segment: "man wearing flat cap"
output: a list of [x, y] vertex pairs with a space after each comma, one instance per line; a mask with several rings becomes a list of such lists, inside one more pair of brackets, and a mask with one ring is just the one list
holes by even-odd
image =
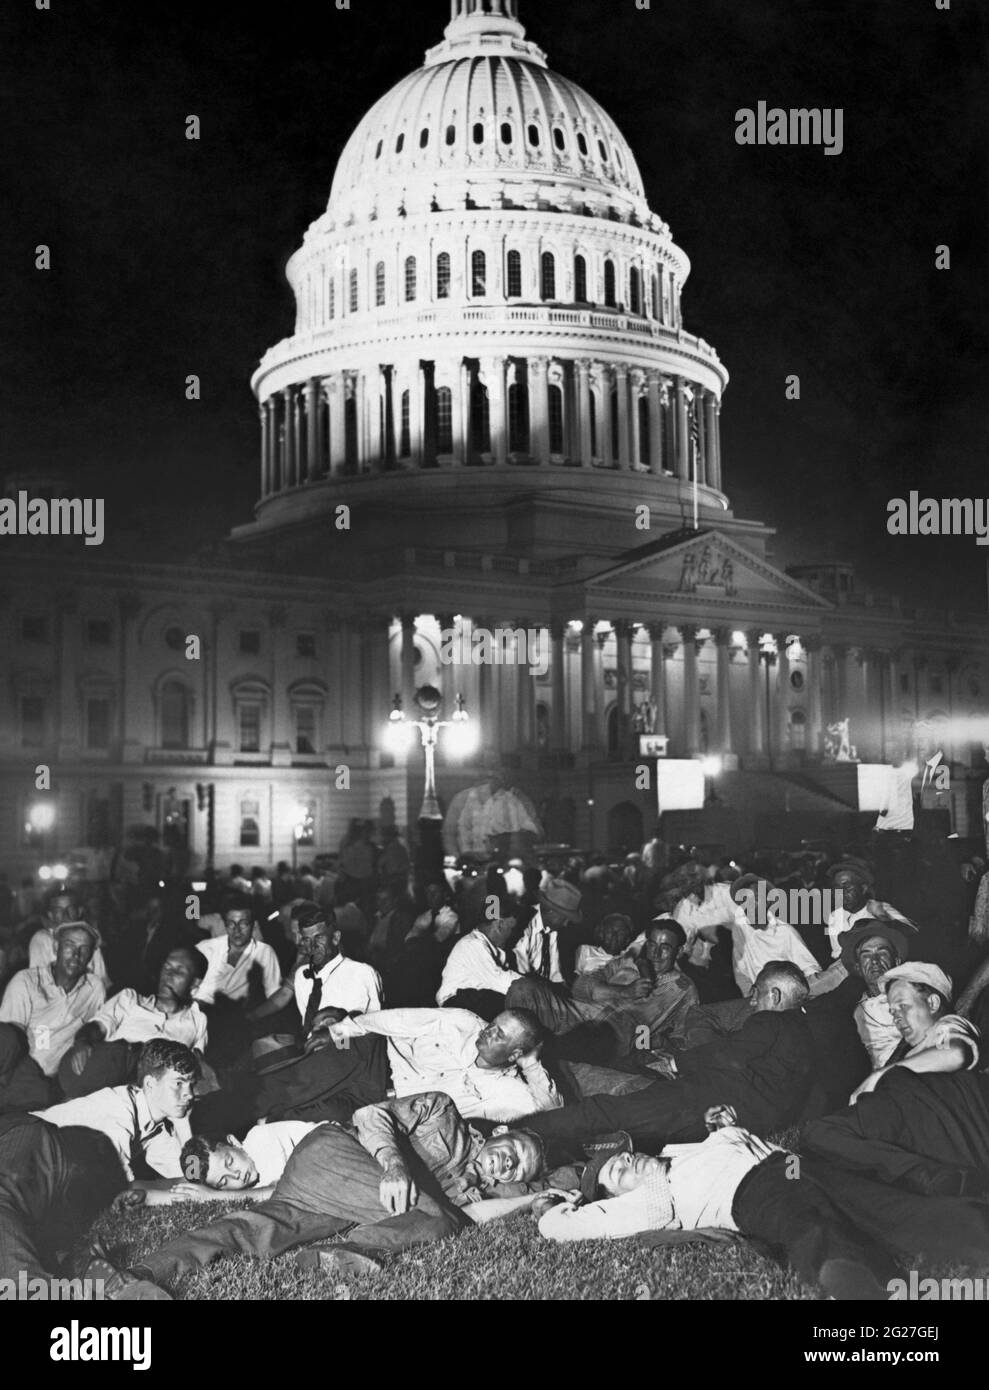
[[47, 1105], [52, 1087], [44, 1078], [54, 1078], [63, 1057], [72, 1046], [80, 1027], [94, 1019], [105, 1003], [105, 986], [89, 970], [94, 950], [99, 943], [98, 929], [81, 920], [61, 923], [57, 929], [55, 962], [18, 972], [9, 983], [0, 1004], [0, 1113], [25, 1108], [25, 1094], [29, 1105]]

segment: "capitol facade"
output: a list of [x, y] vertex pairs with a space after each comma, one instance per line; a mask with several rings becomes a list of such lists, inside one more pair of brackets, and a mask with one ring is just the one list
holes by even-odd
[[[656, 823], [655, 759], [717, 758], [716, 801], [669, 823], [675, 835], [737, 843], [808, 836], [858, 807], [847, 769], [942, 753], [951, 783], [926, 801], [961, 835], [978, 834], [983, 722], [989, 713], [989, 637], [979, 616], [910, 608], [891, 597], [861, 592], [851, 567], [825, 558], [783, 571], [771, 563], [772, 529], [736, 515], [731, 504], [729, 375], [713, 347], [690, 333], [680, 306], [691, 263], [649, 201], [633, 149], [604, 110], [526, 38], [515, 0], [455, 0], [443, 40], [361, 119], [339, 159], [327, 206], [288, 263], [296, 330], [264, 354], [252, 380], [259, 416], [259, 479], [253, 520], [233, 531], [218, 565], [137, 567], [95, 560], [53, 568], [38, 559], [5, 566], [3, 621], [11, 672], [2, 692], [3, 862], [29, 870], [44, 856], [118, 843], [126, 827], [147, 821], [185, 842], [194, 862], [268, 862], [304, 852], [335, 849], [351, 817], [391, 820], [414, 832], [424, 778], [421, 749], [395, 752], [386, 739], [392, 709], [413, 715], [417, 688], [436, 686], [448, 718], [460, 696], [479, 747], [458, 763], [438, 741], [437, 770], [441, 801], [500, 767], [538, 806], [548, 839], [604, 849], [634, 848]], [[45, 833], [31, 827], [36, 765], [50, 765], [58, 816]], [[498, 659], [471, 659], [492, 633]]]

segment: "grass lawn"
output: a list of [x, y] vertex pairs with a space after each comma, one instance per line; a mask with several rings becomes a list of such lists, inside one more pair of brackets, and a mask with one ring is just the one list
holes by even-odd
[[[193, 1300], [500, 1300], [808, 1300], [817, 1293], [744, 1244], [651, 1248], [633, 1238], [625, 1241], [558, 1245], [540, 1238], [534, 1218], [525, 1212], [502, 1223], [476, 1229], [398, 1257], [377, 1278], [361, 1277], [343, 1282], [297, 1269], [292, 1254], [264, 1263], [240, 1257], [226, 1259], [182, 1281], [173, 1291], [178, 1298]], [[93, 1229], [113, 1257], [127, 1265], [174, 1236], [234, 1207], [185, 1204], [131, 1215], [106, 1214]]]

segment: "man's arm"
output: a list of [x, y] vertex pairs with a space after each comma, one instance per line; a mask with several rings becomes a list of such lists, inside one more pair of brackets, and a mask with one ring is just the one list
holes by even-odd
[[266, 1000], [273, 998], [282, 989], [282, 972], [276, 955], [273, 949], [262, 942], [265, 948], [262, 952], [262, 971], [263, 987]]
[[989, 956], [985, 961], [978, 967], [968, 984], [959, 997], [954, 1012], [964, 1017], [968, 1017], [983, 990], [989, 985]]
[[458, 1207], [468, 1200], [466, 1194], [473, 1185], [466, 1177], [471, 1147], [469, 1130], [448, 1096], [438, 1092], [425, 1093], [370, 1105], [355, 1112], [352, 1121], [360, 1142], [382, 1169], [381, 1198], [383, 1206], [396, 1215], [415, 1205], [418, 1193], [408, 1169], [402, 1143], [421, 1131], [442, 1129], [443, 1162], [430, 1164], [431, 1170], [447, 1197]]
[[15, 1024], [26, 1030], [29, 1026], [31, 1015], [31, 999], [21, 971], [10, 980], [0, 1002], [0, 1022]]

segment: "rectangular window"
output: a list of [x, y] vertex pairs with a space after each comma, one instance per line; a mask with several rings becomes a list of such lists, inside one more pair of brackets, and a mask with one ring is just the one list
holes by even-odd
[[240, 810], [240, 847], [258, 847], [260, 842], [259, 805], [257, 801], [244, 799], [241, 803]]
[[316, 709], [312, 706], [298, 706], [295, 710], [296, 740], [296, 753], [306, 755], [312, 755], [316, 753], [317, 735], [317, 726]]
[[452, 425], [452, 394], [449, 388], [440, 388], [437, 392], [437, 451], [441, 454], [450, 454], [453, 448]]
[[261, 706], [257, 703], [245, 703], [238, 706], [239, 736], [239, 750], [244, 753], [260, 753], [261, 723]]
[[103, 750], [109, 748], [110, 738], [111, 701], [106, 698], [91, 698], [86, 701], [86, 748], [94, 750]]
[[315, 635], [312, 633], [298, 633], [296, 637], [296, 648], [297, 656], [301, 658], [316, 658], [316, 646]]
[[260, 653], [261, 641], [261, 635], [259, 630], [241, 630], [239, 634], [239, 650], [242, 655], [256, 655]]
[[26, 615], [22, 618], [21, 627], [21, 639], [25, 642], [45, 643], [49, 640], [48, 635], [48, 622], [46, 617], [34, 615]]
[[407, 390], [402, 393], [401, 402], [401, 423], [399, 449], [399, 457], [404, 458], [410, 457], [411, 451], [410, 422], [411, 424], [410, 392]]
[[91, 619], [86, 622], [86, 641], [88, 646], [110, 646], [112, 642], [112, 626], [109, 620]]
[[512, 297], [522, 297], [522, 266], [520, 253], [516, 251], [509, 251], [507, 259], [507, 296]]
[[26, 696], [20, 699], [21, 735], [21, 747], [33, 748], [42, 746], [44, 742], [45, 726], [45, 702], [42, 697]]
[[450, 297], [451, 271], [451, 261], [448, 253], [441, 253], [437, 259], [437, 298], [444, 299]]

